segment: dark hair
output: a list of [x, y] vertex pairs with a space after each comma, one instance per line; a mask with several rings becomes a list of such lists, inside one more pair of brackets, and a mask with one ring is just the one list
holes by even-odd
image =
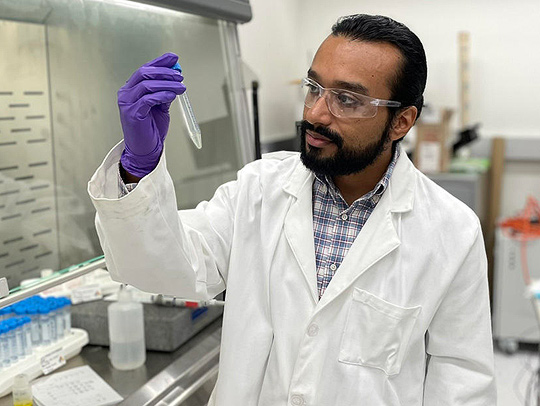
[[402, 102], [402, 107], [416, 106], [418, 112], [417, 119], [420, 115], [424, 100], [423, 95], [427, 78], [427, 63], [423, 46], [418, 37], [403, 24], [388, 17], [377, 15], [356, 14], [340, 18], [332, 27], [332, 34], [359, 41], [390, 43], [399, 49], [404, 59], [400, 70], [396, 74], [394, 82], [390, 84], [392, 94], [391, 99]]

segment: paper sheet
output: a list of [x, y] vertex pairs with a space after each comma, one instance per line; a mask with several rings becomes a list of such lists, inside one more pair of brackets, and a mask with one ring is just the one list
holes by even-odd
[[111, 406], [120, 402], [124, 399], [115, 391], [92, 369], [88, 366], [84, 366], [53, 374], [49, 377], [41, 379], [32, 385], [33, 395], [37, 405], [42, 406]]

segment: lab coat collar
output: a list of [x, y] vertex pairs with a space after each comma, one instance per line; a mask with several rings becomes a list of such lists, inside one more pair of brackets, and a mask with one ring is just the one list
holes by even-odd
[[[384, 193], [390, 195], [390, 200], [387, 207], [392, 212], [406, 212], [412, 210], [414, 201], [415, 184], [414, 167], [407, 155], [400, 145], [397, 147], [401, 149], [400, 154], [389, 183], [387, 191]], [[314, 174], [309, 170], [299, 161], [295, 169], [288, 180], [283, 186], [283, 190], [298, 199], [308, 185], [311, 186], [314, 179]]]
[[346, 289], [375, 263], [379, 261], [399, 246], [401, 242], [394, 225], [393, 213], [401, 213], [411, 210], [413, 206], [415, 183], [414, 167], [404, 151], [401, 152], [388, 187], [368, 221], [356, 239], [320, 301], [318, 297], [315, 254], [313, 235], [312, 196], [312, 186], [314, 175], [300, 162], [283, 188], [286, 192], [295, 197], [285, 219], [284, 230], [286, 238], [308, 286], [317, 312]]

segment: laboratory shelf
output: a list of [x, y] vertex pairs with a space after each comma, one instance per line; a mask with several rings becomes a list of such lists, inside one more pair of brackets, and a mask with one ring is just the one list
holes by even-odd
[[80, 329], [72, 328], [69, 335], [47, 346], [35, 348], [33, 354], [4, 369], [0, 369], [0, 398], [10, 394], [13, 382], [15, 376], [22, 373], [27, 374], [30, 381], [44, 374], [43, 373], [41, 365], [42, 358], [61, 349], [60, 355], [64, 357], [66, 361], [74, 357], [80, 353], [82, 348], [89, 342], [87, 331]]

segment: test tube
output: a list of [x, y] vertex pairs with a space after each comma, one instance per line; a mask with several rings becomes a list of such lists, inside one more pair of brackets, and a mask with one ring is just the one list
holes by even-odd
[[41, 341], [40, 334], [40, 317], [37, 306], [32, 304], [28, 308], [28, 314], [31, 319], [31, 328], [32, 346], [35, 347], [39, 346]]
[[3, 357], [2, 362], [3, 367], [6, 368], [10, 366], [11, 362], [10, 348], [8, 339], [7, 335], [8, 329], [7, 325], [4, 324], [6, 323], [0, 323], [0, 345], [2, 348]]
[[41, 344], [45, 346], [49, 345], [51, 342], [50, 326], [49, 319], [49, 308], [44, 304], [39, 306], [38, 311], [40, 315], [40, 330]]
[[12, 316], [12, 306], [9, 306], [2, 309], [0, 309], [0, 321], [7, 320]]
[[23, 323], [21, 318], [17, 318], [13, 323], [15, 327], [13, 331], [14, 331], [16, 343], [16, 347], [18, 358], [19, 359], [23, 359], [25, 356], [25, 340], [23, 334]]
[[5, 368], [4, 363], [6, 356], [5, 356], [3, 343], [4, 339], [3, 328], [2, 330], [1, 320], [0, 323], [0, 370]]
[[56, 342], [58, 337], [57, 336], [57, 317], [56, 319], [57, 311], [57, 306], [56, 302], [54, 298], [49, 298], [47, 302], [50, 311], [49, 315], [49, 319], [51, 339], [52, 342]]
[[65, 321], [64, 325], [65, 331], [65, 335], [70, 335], [71, 333], [71, 305], [72, 303], [70, 299], [66, 298], [64, 300], [65, 304], [66, 304], [64, 308], [65, 312], [64, 313]]
[[15, 327], [12, 320], [8, 320], [7, 327], [8, 327], [7, 336], [8, 343], [9, 347], [9, 351], [10, 355], [11, 363], [15, 363], [18, 361], [19, 355], [18, 357], [19, 352], [17, 348], [17, 343], [15, 335]]
[[[185, 126], [192, 141], [197, 148], [200, 149], [202, 148], [202, 144], [201, 133], [199, 126], [195, 118], [192, 107], [187, 94], [187, 90], [185, 92], [177, 96], [179, 103], [181, 115], [183, 117]], [[181, 66], [177, 63], [171, 68], [182, 72]]]
[[22, 323], [22, 327], [23, 334], [24, 348], [24, 353], [27, 357], [28, 356], [32, 354], [32, 344], [31, 323], [31, 318], [26, 316], [22, 318], [23, 325]]
[[65, 327], [64, 325], [65, 321], [64, 312], [64, 308], [65, 304], [63, 298], [57, 298], [56, 301], [56, 335], [58, 340], [62, 339], [65, 335]]
[[13, 406], [32, 406], [33, 404], [32, 388], [29, 382], [29, 377], [25, 374], [20, 374], [15, 376], [13, 382], [12, 390]]

